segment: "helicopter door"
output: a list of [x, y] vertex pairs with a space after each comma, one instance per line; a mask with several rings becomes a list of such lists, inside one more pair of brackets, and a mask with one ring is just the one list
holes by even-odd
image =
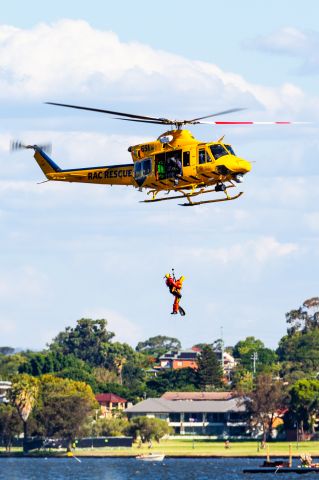
[[181, 161], [182, 157], [182, 152], [183, 151], [179, 150], [172, 151], [155, 155], [155, 166], [156, 178], [159, 180], [163, 180], [168, 179], [175, 178], [177, 174], [182, 175], [182, 165]]
[[147, 158], [143, 160], [135, 162], [134, 167], [134, 176], [135, 180], [140, 187], [142, 186], [146, 179], [149, 174], [151, 174], [152, 170], [152, 162], [151, 158]]

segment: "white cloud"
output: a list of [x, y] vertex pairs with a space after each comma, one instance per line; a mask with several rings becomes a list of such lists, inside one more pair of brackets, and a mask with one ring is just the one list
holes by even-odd
[[289, 256], [298, 252], [299, 248], [297, 244], [293, 243], [281, 243], [271, 236], [269, 237], [262, 237], [239, 244], [239, 243], [225, 247], [209, 248], [191, 248], [186, 252], [182, 252], [187, 255], [188, 255], [194, 259], [205, 259], [205, 262], [212, 264], [231, 265], [234, 261], [237, 264], [242, 263], [246, 263], [250, 264], [253, 261], [260, 265], [264, 265], [279, 258]]
[[[154, 49], [140, 43], [123, 43], [114, 32], [96, 30], [83, 20], [62, 20], [53, 24], [40, 24], [29, 30], [18, 29], [5, 26], [0, 26], [0, 96], [4, 101], [9, 98], [21, 101], [41, 101], [45, 99], [70, 101], [76, 97], [104, 104], [129, 98], [141, 102], [145, 101], [151, 97], [153, 106], [157, 109], [164, 104], [166, 108], [174, 99], [174, 108], [179, 102], [181, 110], [188, 113], [195, 108], [206, 112], [208, 103], [218, 109], [230, 105], [236, 105], [259, 109], [265, 108], [288, 113], [296, 111], [296, 100], [301, 100], [311, 108], [318, 99], [305, 99], [302, 91], [293, 85], [289, 84], [274, 88], [249, 83], [242, 76], [224, 71], [215, 65], [200, 61], [192, 61], [181, 56]], [[184, 98], [188, 98], [186, 106]]]
[[299, 73], [304, 74], [319, 74], [319, 32], [315, 31], [306, 31], [291, 27], [283, 27], [270, 35], [257, 37], [253, 42], [249, 42], [249, 45], [260, 50], [282, 55], [286, 55], [297, 58], [300, 62]]

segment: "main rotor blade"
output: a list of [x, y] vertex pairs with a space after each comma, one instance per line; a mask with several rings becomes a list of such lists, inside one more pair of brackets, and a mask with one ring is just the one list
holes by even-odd
[[233, 108], [235, 109], [231, 109], [224, 111], [220, 112], [205, 116], [192, 119], [193, 120], [188, 120], [187, 123], [191, 123], [200, 120], [212, 117], [226, 114], [241, 111], [247, 109], [245, 108]]
[[131, 114], [127, 113], [108, 110], [89, 107], [80, 106], [74, 105], [57, 103], [53, 102], [45, 102], [45, 104], [53, 105], [55, 106], [59, 106], [76, 109], [90, 111], [102, 113], [118, 115], [120, 116], [145, 120], [152, 120], [156, 121], [167, 120], [162, 118], [152, 117], [148, 116]]
[[168, 125], [175, 124], [174, 122], [169, 120], [165, 121], [146, 120], [137, 119], [121, 118], [119, 118], [115, 117], [113, 118], [118, 119], [124, 121], [137, 122], [144, 123], [157, 124], [164, 125]]
[[311, 122], [280, 121], [218, 121], [212, 122], [206, 121], [208, 122], [198, 122], [199, 124], [214, 125], [254, 125], [252, 124], [261, 125], [271, 125], [275, 124], [280, 125], [294, 124], [301, 125], [306, 124], [310, 124]]

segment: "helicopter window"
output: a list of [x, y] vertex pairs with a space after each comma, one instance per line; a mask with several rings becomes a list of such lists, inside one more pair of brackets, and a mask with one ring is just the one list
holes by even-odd
[[142, 162], [135, 162], [134, 167], [134, 177], [137, 178], [141, 178], [142, 174]]
[[203, 164], [207, 162], [211, 162], [212, 161], [208, 153], [205, 149], [200, 149], [198, 155], [198, 162], [199, 164]]
[[189, 151], [185, 151], [184, 153], [183, 151], [183, 164], [184, 168], [185, 166], [189, 166], [190, 164], [190, 153]]
[[210, 149], [215, 159], [221, 158], [220, 157], [228, 154], [228, 152], [224, 147], [223, 145], [219, 144], [213, 144], [215, 145], [210, 145]]
[[225, 146], [230, 154], [235, 155], [235, 153], [231, 146], [232, 145], [225, 145]]
[[146, 176], [150, 174], [152, 169], [151, 159], [146, 159], [142, 161], [142, 176]]

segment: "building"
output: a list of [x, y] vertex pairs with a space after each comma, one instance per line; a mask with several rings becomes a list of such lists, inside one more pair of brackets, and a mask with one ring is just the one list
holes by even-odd
[[[172, 350], [159, 357], [160, 365], [160, 369], [174, 369], [189, 368], [198, 369], [198, 358], [201, 352], [200, 348], [192, 347], [191, 349], [181, 350]], [[233, 356], [226, 351], [216, 350], [215, 352], [220, 362], [223, 366], [223, 371], [226, 378], [229, 379], [231, 378], [231, 374], [237, 363]], [[223, 363], [222, 360], [222, 354], [223, 356]]]
[[100, 417], [109, 417], [115, 415], [116, 413], [124, 411], [127, 406], [127, 400], [115, 394], [111, 393], [103, 393], [95, 395], [95, 397], [100, 406], [101, 412]]
[[11, 382], [7, 382], [3, 380], [0, 380], [0, 403], [8, 403], [8, 393], [11, 388], [12, 384]]
[[222, 400], [170, 400], [163, 398], [149, 398], [125, 410], [125, 412], [129, 418], [140, 416], [154, 417], [166, 420], [173, 429], [175, 435], [202, 435], [209, 436], [220, 439], [227, 438], [249, 438], [250, 436], [248, 421], [248, 416], [245, 405], [237, 398], [232, 397]]
[[198, 357], [200, 354], [199, 350], [188, 349], [186, 350], [172, 350], [159, 357], [160, 365], [161, 369], [174, 369], [189, 368], [198, 369]]

